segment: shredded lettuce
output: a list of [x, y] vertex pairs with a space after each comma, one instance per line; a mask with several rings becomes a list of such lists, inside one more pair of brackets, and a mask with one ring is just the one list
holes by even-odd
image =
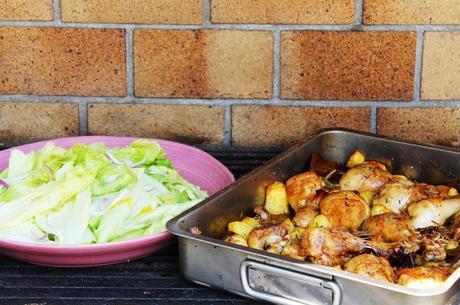
[[124, 147], [107, 148], [102, 142], [89, 145], [76, 144], [67, 149], [48, 143], [41, 150], [25, 154], [18, 150], [12, 150], [8, 167], [0, 173], [0, 177], [6, 184], [0, 188], [0, 238], [46, 244], [87, 244], [112, 242], [136, 238], [157, 233], [165, 230], [165, 225], [168, 220], [206, 198], [207, 194], [196, 186], [183, 179], [174, 168], [171, 161], [166, 158], [164, 150], [155, 141], [139, 139]]

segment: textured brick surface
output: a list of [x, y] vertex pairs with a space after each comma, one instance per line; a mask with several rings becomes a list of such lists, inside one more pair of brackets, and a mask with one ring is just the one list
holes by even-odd
[[78, 114], [78, 106], [75, 104], [65, 104], [61, 103], [57, 104], [45, 103], [26, 103], [0, 102], [0, 141], [10, 144], [22, 143], [67, 136], [73, 136], [78, 135], [79, 131]]
[[334, 32], [307, 31], [303, 32], [282, 32], [282, 73], [281, 94], [283, 98], [294, 99], [330, 99], [361, 100], [365, 99], [378, 100], [410, 100], [413, 95], [413, 88], [416, 36], [414, 32]]
[[307, 1], [303, 0], [211, 0], [212, 23], [255, 23], [316, 24], [342, 24], [351, 23], [354, 18], [354, 0], [311, 0]]
[[53, 0], [0, 0], [0, 20], [19, 20], [42, 21], [49, 21], [53, 19]]
[[88, 106], [89, 128], [89, 133], [94, 134], [131, 136], [142, 137], [151, 137], [169, 139], [186, 143], [199, 144], [223, 144], [224, 122], [224, 112], [222, 107], [182, 105], [148, 105], [110, 104], [92, 104]]
[[378, 109], [378, 133], [384, 135], [391, 136], [407, 140], [411, 140], [423, 143], [428, 143], [452, 146], [460, 146], [460, 107], [454, 107], [452, 108], [384, 108]]
[[130, 0], [126, 1], [112, 0], [61, 0], [62, 14], [63, 20], [67, 22], [103, 22], [126, 23], [155, 23], [178, 24], [197, 24], [202, 22], [202, 0]]
[[460, 33], [449, 33], [427, 32], [424, 39], [423, 67], [422, 74], [422, 99], [460, 99]]
[[273, 38], [271, 32], [257, 31], [225, 31], [202, 30], [198, 31], [186, 30], [136, 30], [134, 35], [135, 89], [136, 96], [169, 97], [195, 97], [266, 98], [270, 97], [272, 92]]
[[364, 23], [371, 24], [460, 24], [460, 0], [364, 0]]
[[232, 111], [233, 123], [232, 121], [233, 144], [237, 146], [283, 147], [286, 147], [305, 140], [320, 129], [332, 127], [345, 127], [364, 131], [368, 131], [370, 123], [370, 110], [366, 108], [303, 107], [261, 106], [233, 106]]
[[126, 73], [124, 32], [120, 30], [77, 29], [28, 28], [22, 27], [0, 27], [0, 93], [14, 94], [101, 96], [120, 96], [125, 95], [125, 81]]

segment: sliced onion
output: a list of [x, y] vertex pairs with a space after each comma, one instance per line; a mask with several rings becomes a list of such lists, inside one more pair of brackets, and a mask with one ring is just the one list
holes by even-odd
[[10, 186], [5, 180], [1, 179], [0, 180], [0, 185], [3, 187], [8, 189]]

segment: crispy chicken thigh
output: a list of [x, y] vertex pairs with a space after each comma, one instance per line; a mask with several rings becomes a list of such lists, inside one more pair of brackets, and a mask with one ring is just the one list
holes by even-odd
[[415, 228], [420, 228], [429, 227], [435, 225], [443, 225], [448, 218], [456, 213], [460, 210], [460, 195], [455, 196], [443, 199], [441, 198], [430, 198], [426, 199], [416, 202], [412, 203], [408, 206], [407, 211], [410, 217], [410, 221]]
[[303, 207], [298, 210], [293, 218], [293, 221], [297, 226], [302, 227], [308, 227], [309, 223], [319, 214], [319, 208], [310, 206], [305, 206], [307, 207]]
[[286, 186], [288, 201], [291, 207], [296, 211], [302, 207], [308, 204], [307, 203], [315, 198], [317, 191], [321, 189], [325, 186], [321, 178], [313, 171], [302, 173], [294, 176], [287, 180]]
[[378, 190], [391, 178], [391, 174], [386, 170], [385, 165], [376, 161], [368, 161], [354, 167], [348, 170], [341, 178], [339, 182], [341, 190], [346, 190], [362, 192], [368, 191], [372, 192], [376, 192]]
[[394, 273], [392, 267], [387, 259], [370, 254], [361, 254], [363, 255], [356, 256], [344, 265], [344, 270], [357, 274], [367, 276], [375, 279], [394, 283]]
[[266, 250], [273, 253], [281, 253], [288, 240], [287, 236], [289, 231], [289, 227], [284, 223], [276, 225], [269, 224], [260, 226], [252, 230], [249, 234], [247, 238], [247, 242], [249, 247], [261, 250]]
[[320, 211], [329, 221], [332, 227], [343, 228], [354, 232], [358, 231], [361, 225], [370, 215], [369, 207], [363, 198], [353, 191], [333, 191], [322, 200], [320, 204]]
[[388, 182], [384, 184], [382, 188], [378, 191], [373, 200], [373, 206], [383, 206], [389, 210], [394, 212], [399, 213], [404, 209], [411, 200], [412, 189], [413, 183], [405, 177], [397, 176], [393, 176]]
[[386, 242], [390, 243], [413, 239], [417, 237], [417, 233], [415, 229], [410, 222], [408, 217], [405, 215], [392, 212], [388, 212], [380, 215], [373, 216], [367, 219], [364, 224], [364, 231], [372, 235], [372, 240]]
[[354, 235], [343, 229], [327, 228], [307, 228], [302, 237], [301, 244], [301, 248], [305, 256], [313, 262], [319, 264], [330, 266], [342, 265], [350, 260], [352, 256], [360, 253], [364, 249], [371, 246], [367, 241]]

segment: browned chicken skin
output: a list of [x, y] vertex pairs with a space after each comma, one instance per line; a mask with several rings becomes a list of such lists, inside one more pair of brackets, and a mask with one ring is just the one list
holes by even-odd
[[313, 262], [318, 264], [330, 266], [342, 265], [350, 260], [352, 256], [360, 253], [364, 249], [371, 246], [367, 241], [354, 235], [343, 229], [327, 228], [307, 228], [302, 236], [301, 247], [304, 255]]
[[372, 240], [391, 243], [395, 242], [399, 242], [405, 240], [413, 239], [417, 237], [417, 233], [415, 229], [411, 224], [407, 215], [390, 212], [386, 213], [370, 217], [365, 222], [363, 227], [364, 231], [372, 235]]
[[370, 215], [369, 207], [363, 198], [359, 195], [352, 191], [333, 191], [322, 200], [320, 204], [320, 211], [330, 222], [332, 227], [343, 228], [354, 232], [358, 231], [361, 225]]
[[317, 191], [321, 189], [325, 186], [321, 178], [313, 171], [302, 173], [294, 176], [287, 180], [286, 185], [287, 194], [289, 205], [296, 211], [307, 204], [307, 203], [315, 198]]
[[396, 213], [400, 213], [407, 205], [411, 200], [411, 198], [413, 183], [409, 180], [400, 176], [394, 176], [380, 188], [373, 199], [373, 206], [383, 206], [387, 208], [387, 209]]
[[309, 224], [319, 213], [319, 208], [310, 206], [305, 206], [307, 207], [303, 207], [298, 210], [293, 218], [293, 222], [297, 225], [296, 226], [307, 228]]
[[251, 248], [262, 250], [266, 250], [273, 253], [281, 253], [284, 247], [288, 243], [287, 236], [289, 231], [289, 227], [286, 224], [282, 223], [277, 225], [263, 225], [256, 228], [251, 231], [247, 238], [248, 246]]
[[397, 272], [398, 284], [410, 287], [418, 288], [422, 288], [428, 284], [429, 286], [438, 285], [442, 284], [449, 276], [453, 272], [453, 268], [443, 267], [416, 267], [412, 268], [401, 269]]
[[357, 274], [367, 276], [375, 279], [389, 282], [394, 283], [394, 273], [392, 267], [387, 259], [370, 254], [363, 254], [358, 256], [353, 257], [350, 261], [345, 264], [344, 270]]
[[363, 163], [348, 170], [341, 178], [339, 182], [341, 190], [346, 190], [362, 192], [368, 191], [375, 192], [381, 188], [391, 177], [390, 173], [386, 171], [385, 166], [381, 163], [374, 161], [369, 161]]
[[408, 207], [407, 211], [410, 217], [412, 223], [414, 227], [419, 228], [429, 227], [435, 225], [440, 226], [444, 224], [447, 219], [456, 213], [460, 211], [460, 195], [446, 198], [429, 198], [416, 202], [411, 203]]

